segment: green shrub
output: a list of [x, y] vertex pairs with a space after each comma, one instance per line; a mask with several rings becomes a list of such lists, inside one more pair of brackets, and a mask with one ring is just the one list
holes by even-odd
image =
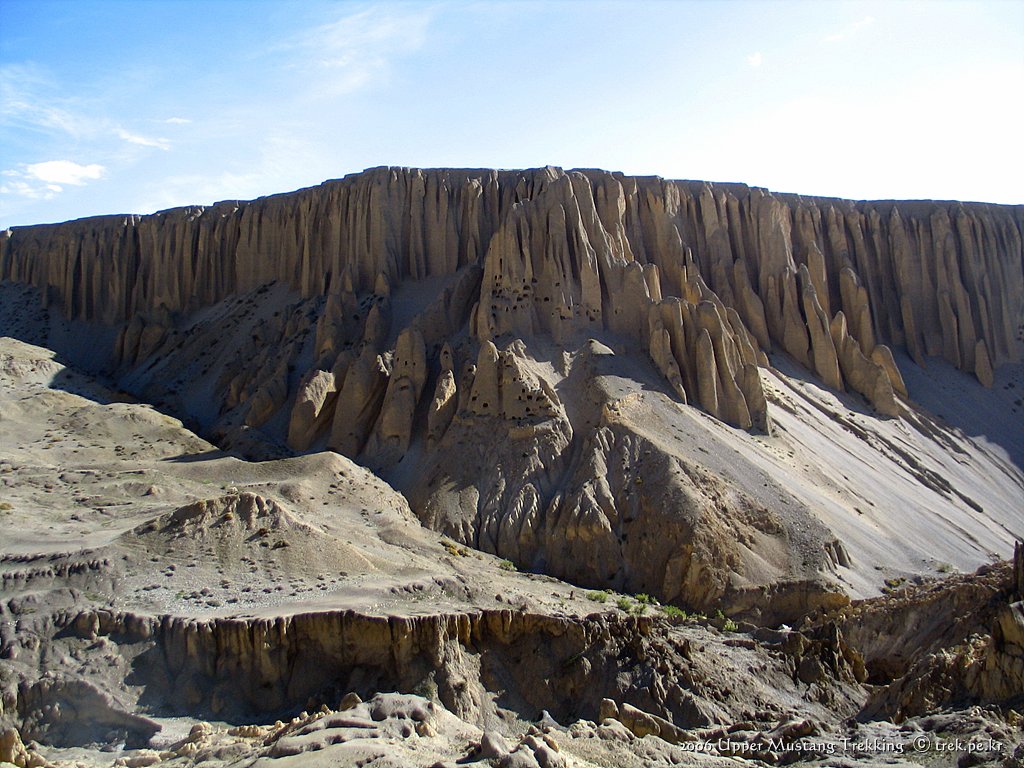
[[464, 557], [468, 556], [468, 551], [463, 547], [461, 547], [453, 542], [447, 540], [443, 540], [442, 545], [451, 556]]
[[586, 596], [589, 600], [601, 603], [606, 603], [610, 594], [606, 589], [602, 591], [591, 591], [586, 593]]
[[673, 620], [685, 621], [689, 618], [688, 614], [683, 610], [673, 605], [663, 605], [658, 607], [666, 617]]
[[499, 568], [503, 570], [513, 572], [517, 570], [516, 565], [507, 559], [503, 560], [499, 563]]
[[905, 585], [907, 581], [905, 577], [897, 577], [884, 580], [884, 585], [882, 589], [882, 593], [888, 595], [895, 592]]
[[627, 597], [622, 597], [618, 599], [616, 604], [619, 609], [628, 612], [632, 605], [632, 601]]

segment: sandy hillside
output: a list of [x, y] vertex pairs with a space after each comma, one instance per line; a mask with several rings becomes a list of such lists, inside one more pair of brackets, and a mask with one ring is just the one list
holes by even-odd
[[[8, 733], [9, 760], [188, 765], [214, 759], [233, 765], [429, 765], [468, 758], [498, 765], [727, 765], [727, 753], [770, 756], [794, 739], [832, 750], [852, 737], [841, 720], [871, 702], [857, 683], [865, 673], [861, 654], [813, 626], [798, 643], [787, 631], [743, 634], [720, 622], [682, 617], [631, 597], [579, 589], [547, 577], [515, 573], [508, 563], [462, 547], [421, 527], [401, 497], [363, 469], [332, 453], [252, 464], [223, 454], [150, 406], [121, 401], [105, 387], [57, 362], [49, 351], [4, 338], [0, 352], [5, 528], [18, 532], [3, 541], [5, 717], [17, 717], [19, 738]], [[941, 721], [943, 731], [1013, 740], [1015, 730], [988, 715], [963, 714]], [[914, 729], [898, 731], [881, 721], [856, 731], [895, 745], [938, 726], [916, 714]], [[641, 397], [621, 401], [623, 417], [650, 424]], [[307, 712], [295, 716], [289, 702], [302, 690]], [[435, 661], [424, 664], [417, 650], [432, 647]], [[20, 736], [53, 745], [21, 747]], [[378, 693], [391, 687], [417, 694]]]

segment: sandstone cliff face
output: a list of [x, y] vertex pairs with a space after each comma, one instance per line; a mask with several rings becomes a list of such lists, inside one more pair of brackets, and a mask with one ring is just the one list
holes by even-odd
[[[791, 674], [803, 659], [827, 658], [820, 644], [794, 632], [787, 648], [773, 642], [730, 647], [728, 638], [698, 624], [675, 628], [656, 616], [619, 616], [611, 612], [575, 618], [508, 610], [432, 614], [409, 617], [364, 615], [354, 611], [323, 611], [270, 618], [200, 620], [170, 616], [156, 617], [99, 609], [32, 619], [35, 643], [2, 635], [4, 651], [19, 662], [99, 643], [105, 648], [109, 664], [131, 687], [131, 693], [114, 684], [119, 698], [98, 692], [74, 673], [49, 674], [17, 687], [0, 686], [0, 726], [16, 722], [23, 736], [61, 744], [83, 743], [91, 727], [117, 728], [134, 744], [143, 743], [160, 726], [124, 711], [138, 706], [155, 715], [188, 715], [233, 720], [281, 715], [302, 705], [336, 704], [348, 691], [366, 696], [382, 690], [432, 690], [434, 699], [462, 720], [481, 725], [493, 720], [497, 705], [533, 718], [546, 711], [560, 722], [599, 717], [605, 696], [623, 702], [624, 714], [642, 712], [658, 718], [667, 735], [748, 717], [756, 701], [760, 719], [775, 721], [808, 689]], [[856, 710], [856, 681], [843, 660], [811, 681], [818, 695], [849, 716]], [[82, 703], [82, 722], [75, 722], [74, 705]], [[749, 664], [756, 664], [764, 677], [748, 675]], [[805, 708], [820, 716], [823, 710], [811, 702]]]
[[[1024, 210], [1019, 206], [949, 203], [848, 201], [780, 196], [743, 186], [628, 177], [597, 171], [485, 171], [378, 168], [305, 190], [256, 200], [170, 210], [148, 216], [107, 216], [56, 225], [16, 228], [0, 235], [0, 278], [33, 284], [72, 317], [112, 323], [135, 322], [129, 350], [138, 354], [144, 328], [270, 282], [282, 282], [306, 297], [377, 292], [378, 286], [451, 274], [470, 264], [485, 270], [473, 322], [477, 336], [552, 334], [596, 327], [632, 335], [649, 349], [648, 308], [672, 296], [694, 304], [708, 299], [734, 309], [761, 350], [774, 343], [814, 369], [833, 387], [842, 383], [824, 329], [840, 310], [867, 360], [879, 341], [905, 347], [915, 358], [939, 354], [962, 369], [986, 377], [989, 369], [1015, 357], [1015, 338], [1024, 300], [1021, 247]], [[696, 368], [692, 356], [675, 362], [682, 371]], [[697, 342], [674, 346], [677, 356]], [[155, 330], [140, 351], [154, 346]]]
[[[461, 542], [586, 584], [642, 591], [707, 609], [729, 594], [744, 610], [767, 584], [784, 583], [780, 619], [834, 601], [834, 537], [797, 503], [782, 517], [756, 500], [754, 489], [731, 493], [694, 456], [674, 466], [660, 443], [642, 435], [643, 405], [592, 381], [610, 349], [643, 355], [662, 378], [661, 393], [738, 429], [770, 434], [769, 353], [785, 352], [831, 388], [861, 395], [885, 418], [901, 415], [907, 390], [889, 345], [903, 348], [920, 363], [937, 354], [990, 386], [999, 364], [1016, 359], [1024, 301], [1022, 238], [1024, 208], [954, 203], [866, 203], [776, 195], [743, 186], [629, 177], [598, 171], [497, 171], [378, 168], [293, 194], [136, 216], [114, 216], [0, 232], [0, 279], [32, 284], [70, 317], [119, 327], [113, 355], [124, 387], [172, 406], [185, 388], [205, 393], [191, 415], [221, 445], [253, 454], [332, 448], [377, 470], [408, 495], [421, 520]], [[783, 556], [798, 538], [805, 556]]]

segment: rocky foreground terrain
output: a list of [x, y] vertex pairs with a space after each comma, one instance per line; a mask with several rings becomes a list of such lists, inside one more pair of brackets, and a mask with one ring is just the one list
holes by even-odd
[[1024, 207], [932, 202], [855, 202], [776, 195], [753, 188], [548, 168], [530, 171], [416, 170], [385, 168], [258, 201], [11, 229], [0, 236], [0, 759], [17, 764], [642, 766], [802, 763], [831, 765], [1024, 765], [1024, 413]]

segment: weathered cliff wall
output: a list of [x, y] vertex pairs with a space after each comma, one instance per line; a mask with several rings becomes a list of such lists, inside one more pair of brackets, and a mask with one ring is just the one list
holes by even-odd
[[120, 329], [114, 352], [122, 387], [193, 418], [217, 444], [249, 455], [331, 448], [380, 472], [407, 496], [421, 521], [458, 541], [582, 584], [653, 593], [662, 599], [709, 609], [723, 600], [743, 611], [767, 602], [780, 622], [838, 600], [833, 575], [850, 560], [835, 535], [783, 486], [766, 496], [777, 483], [751, 464], [723, 480], [736, 458], [712, 468], [701, 458], [642, 435], [645, 405], [614, 387], [616, 375], [644, 379], [637, 353], [647, 356], [674, 401], [696, 405], [732, 427], [768, 433], [772, 424], [763, 376], [772, 350], [785, 352], [833, 388], [858, 393], [886, 418], [904, 413], [906, 388], [888, 344], [902, 346], [920, 362], [936, 354], [991, 385], [994, 367], [1017, 356], [1024, 301], [1022, 254], [1023, 207], [952, 203], [868, 203], [780, 196], [750, 187], [627, 177], [600, 171], [419, 170], [380, 168], [287, 195], [137, 216], [104, 217], [0, 233], [0, 278], [35, 285], [70, 318], [113, 324]]
[[[239, 722], [337, 703], [350, 690], [366, 697], [387, 690], [426, 692], [463, 720], [483, 725], [499, 706], [531, 719], [546, 711], [559, 722], [607, 717], [608, 698], [660, 725], [663, 739], [687, 738], [680, 732], [742, 719], [774, 721], [797, 701], [825, 703], [834, 717], [865, 716], [901, 719], [951, 705], [1006, 704], [1019, 700], [1024, 673], [1024, 609], [1008, 563], [876, 598], [805, 623], [801, 631], [761, 629], [737, 639], [696, 623], [672, 624], [657, 615], [625, 616], [609, 612], [574, 617], [506, 609], [400, 616], [368, 615], [346, 609], [271, 617], [205, 618], [142, 615], [106, 609], [64, 610], [52, 615], [16, 612], [0, 633], [0, 649], [11, 666], [42, 671], [16, 685], [0, 675], [0, 724], [16, 724], [24, 734], [70, 745], [97, 726], [125, 731], [131, 741], [145, 741], [157, 726], [140, 715], [211, 717]], [[84, 652], [102, 650], [108, 675], [81, 676], [77, 668]], [[858, 686], [870, 675], [874, 686], [866, 703]], [[77, 662], [60, 667], [64, 656]]]
[[[195, 619], [89, 610], [32, 619], [33, 638], [3, 636], [3, 648], [13, 663], [46, 666], [66, 653], [78, 657], [87, 646], [102, 646], [114, 674], [89, 680], [65, 669], [6, 687], [0, 678], [0, 724], [16, 724], [27, 737], [69, 744], [83, 738], [86, 725], [121, 729], [132, 742], [144, 742], [155, 729], [152, 722], [129, 711], [161, 716], [190, 715], [239, 722], [281, 715], [325, 703], [333, 707], [349, 691], [365, 697], [386, 690], [425, 692], [463, 720], [483, 725], [499, 706], [533, 720], [545, 711], [561, 722], [598, 718], [605, 697], [656, 715], [671, 732], [738, 720], [756, 699], [766, 720], [775, 720], [806, 690], [794, 674], [802, 662], [820, 662], [811, 684], [847, 716], [859, 705], [855, 674], [841, 644], [793, 632], [789, 644], [773, 639], [727, 656], [729, 638], [697, 624], [675, 628], [655, 616], [618, 616], [613, 612], [573, 618], [508, 610], [396, 617], [370, 616], [351, 611], [320, 612], [262, 619]], [[756, 662], [764, 678], [748, 675], [749, 664]], [[101, 693], [95, 685], [106, 685], [111, 693]], [[77, 723], [75, 710], [81, 703], [83, 712]]]
[[[836, 387], [844, 382], [873, 399], [889, 400], [879, 370], [891, 381], [893, 367], [878, 342], [904, 346], [916, 360], [936, 354], [989, 382], [992, 368], [1013, 358], [1024, 299], [1021, 250], [1024, 207], [935, 202], [855, 202], [774, 195], [751, 187], [630, 177], [600, 172], [375, 169], [305, 190], [256, 200], [177, 209], [148, 216], [107, 216], [54, 225], [16, 228], [0, 235], [0, 279], [32, 283], [71, 317], [118, 323], [190, 311], [271, 281], [283, 281], [306, 297], [347, 292], [361, 294], [408, 280], [448, 274], [473, 263], [485, 270], [474, 322], [479, 337], [546, 332], [556, 336], [595, 324], [639, 337], [676, 388], [712, 406], [711, 382], [702, 388], [692, 371], [716, 360], [718, 409], [728, 421], [746, 425], [750, 405], [739, 365], [749, 362], [748, 346], [763, 350], [776, 343]], [[732, 343], [715, 343], [720, 327]]]

